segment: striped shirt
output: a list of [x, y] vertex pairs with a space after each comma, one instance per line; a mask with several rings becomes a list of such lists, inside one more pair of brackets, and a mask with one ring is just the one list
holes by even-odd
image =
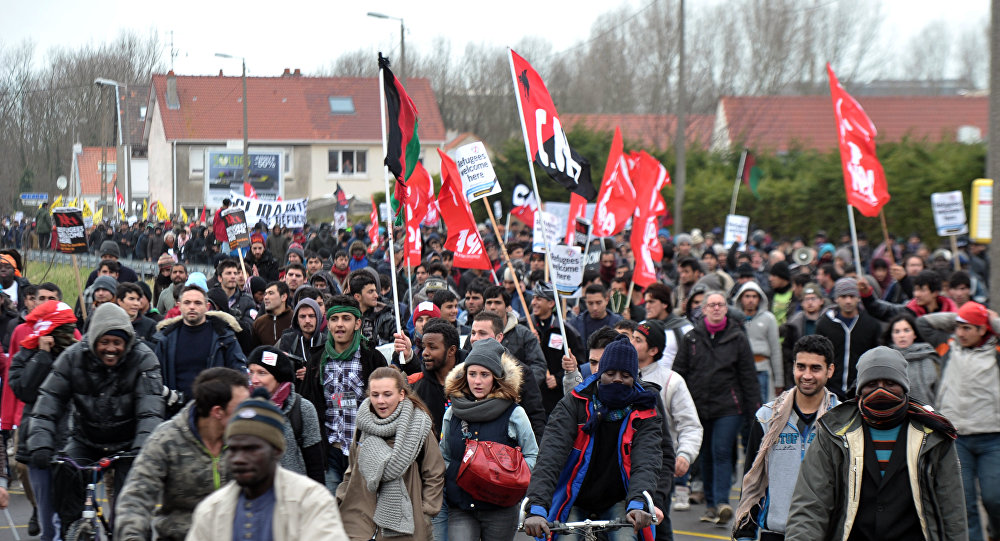
[[881, 475], [884, 477], [887, 468], [897, 439], [902, 425], [900, 424], [893, 428], [886, 430], [879, 430], [869, 426], [871, 436], [874, 446], [875, 454], [879, 464]]

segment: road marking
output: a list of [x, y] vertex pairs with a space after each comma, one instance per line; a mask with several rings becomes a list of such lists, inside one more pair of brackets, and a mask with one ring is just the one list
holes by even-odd
[[676, 535], [694, 536], [694, 537], [714, 539], [730, 540], [732, 536], [721, 536], [717, 535], [694, 532], [685, 531], [681, 530], [675, 530], [672, 532]]

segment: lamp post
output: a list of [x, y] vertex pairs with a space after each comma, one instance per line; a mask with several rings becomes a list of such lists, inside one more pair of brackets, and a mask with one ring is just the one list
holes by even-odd
[[240, 58], [242, 62], [242, 95], [243, 117], [243, 182], [249, 182], [248, 135], [247, 89], [246, 66], [245, 57], [236, 57], [228, 54], [218, 53], [214, 55], [221, 58]]
[[405, 85], [406, 77], [405, 48], [405, 28], [403, 18], [388, 15], [376, 12], [368, 12], [367, 15], [372, 18], [398, 20], [400, 23], [400, 47], [401, 45], [400, 57], [399, 78], [401, 83]]
[[[117, 125], [117, 147], [121, 148], [123, 144], [120, 97], [119, 90], [119, 83], [114, 80], [99, 77], [94, 79], [94, 84], [99, 87], [113, 87], [115, 92], [115, 100], [114, 104], [115, 108]], [[102, 143], [102, 176], [100, 184], [101, 205], [107, 200], [107, 178], [106, 174], [107, 170], [106, 161], [106, 146]], [[130, 174], [127, 190], [131, 194], [130, 185]], [[82, 197], [82, 192], [77, 196]]]

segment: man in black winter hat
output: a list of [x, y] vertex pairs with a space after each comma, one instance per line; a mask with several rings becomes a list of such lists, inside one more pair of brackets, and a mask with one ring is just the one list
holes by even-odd
[[[139, 282], [138, 276], [134, 270], [118, 261], [121, 257], [119, 245], [114, 240], [105, 240], [100, 247], [100, 254], [101, 261], [110, 260], [115, 261], [119, 263], [119, 274], [117, 279], [120, 283], [133, 282]], [[93, 284], [99, 274], [99, 267], [90, 273], [85, 288]]]

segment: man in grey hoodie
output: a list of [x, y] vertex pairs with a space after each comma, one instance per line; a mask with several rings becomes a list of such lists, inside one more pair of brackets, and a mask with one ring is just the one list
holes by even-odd
[[744, 325], [754, 356], [763, 403], [784, 390], [784, 373], [781, 346], [779, 339], [777, 319], [769, 310], [768, 300], [760, 286], [755, 281], [747, 281], [739, 288], [734, 300], [736, 305], [745, 315]]

